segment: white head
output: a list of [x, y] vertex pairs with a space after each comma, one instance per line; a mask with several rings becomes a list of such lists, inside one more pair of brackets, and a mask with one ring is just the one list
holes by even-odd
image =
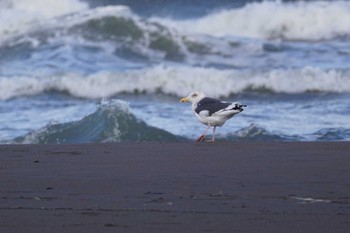
[[205, 94], [203, 92], [199, 92], [198, 91], [190, 93], [187, 97], [181, 99], [180, 102], [188, 102], [197, 103], [205, 97]]

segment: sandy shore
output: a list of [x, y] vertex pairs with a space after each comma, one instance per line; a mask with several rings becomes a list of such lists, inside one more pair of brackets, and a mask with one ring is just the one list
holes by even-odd
[[334, 232], [341, 233], [350, 232], [350, 142], [276, 143], [242, 143], [220, 142], [215, 144], [205, 143], [200, 144], [188, 143], [132, 143], [69, 145], [0, 145], [0, 232], [8, 233], [17, 232], [142, 232], [281, 232]]

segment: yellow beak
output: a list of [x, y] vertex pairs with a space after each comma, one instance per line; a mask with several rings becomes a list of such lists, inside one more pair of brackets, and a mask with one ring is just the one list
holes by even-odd
[[181, 99], [180, 98], [180, 102], [188, 102], [190, 100], [186, 97]]

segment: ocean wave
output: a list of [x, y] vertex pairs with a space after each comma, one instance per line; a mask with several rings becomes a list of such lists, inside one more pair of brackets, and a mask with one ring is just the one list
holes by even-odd
[[[197, 33], [184, 33], [176, 27], [165, 24], [162, 20], [158, 22], [149, 18], [143, 18], [131, 11], [130, 7], [119, 5], [92, 8], [78, 7], [70, 13], [54, 16], [26, 24], [25, 29], [11, 32], [0, 32], [0, 50], [3, 55], [0, 59], [4, 60], [27, 57], [30, 61], [41, 56], [46, 52], [51, 53], [48, 58], [57, 57], [57, 53], [70, 49], [76, 51], [86, 50], [102, 51], [106, 54], [111, 55], [133, 62], [175, 62], [182, 62], [193, 65], [230, 67], [243, 66], [239, 58], [260, 55], [267, 51], [263, 42], [254, 40], [247, 40], [239, 38], [218, 38]], [[77, 59], [72, 55], [73, 62]], [[237, 54], [243, 55], [238, 58]], [[65, 61], [66, 57], [60, 59]], [[91, 57], [90, 53], [86, 57]]]
[[144, 122], [136, 118], [128, 106], [127, 103], [119, 100], [109, 100], [107, 101], [103, 101], [100, 107], [93, 113], [78, 121], [65, 123], [51, 123], [41, 129], [35, 130], [23, 136], [16, 138], [9, 143], [31, 144], [44, 143], [55, 143], [60, 144], [71, 143], [110, 142], [133, 141], [175, 141], [180, 139], [180, 138], [168, 132], [148, 125]]
[[[30, 3], [18, 0], [0, 2], [0, 8], [0, 47], [2, 54], [12, 53], [30, 57], [30, 53], [43, 49], [38, 47], [42, 46], [46, 48], [50, 45], [54, 47], [74, 44], [104, 49], [111, 53], [122, 57], [142, 59], [154, 61], [182, 61], [194, 65], [219, 65], [240, 66], [240, 62], [234, 59], [238, 53], [242, 57], [251, 55], [255, 56], [287, 48], [257, 40], [247, 40], [245, 37], [269, 39], [278, 38], [292, 40], [318, 40], [349, 36], [350, 20], [350, 3], [343, 1], [313, 2], [294, 2], [266, 1], [247, 4], [243, 7], [223, 10], [200, 18], [188, 20], [179, 20], [163, 18], [144, 18], [131, 11], [129, 7], [120, 5], [91, 8], [85, 3], [77, 0], [66, 0], [58, 2], [38, 0]], [[17, 52], [20, 51], [29, 51], [27, 55]], [[276, 12], [272, 18], [270, 12]]]
[[233, 133], [226, 136], [225, 135], [225, 140], [234, 141], [297, 141], [302, 139], [301, 137], [297, 136], [283, 135], [285, 134], [270, 131], [256, 124], [252, 124], [247, 127], [241, 129]]
[[347, 1], [336, 1], [292, 1], [288, 2], [280, 1], [269, 1], [255, 2], [247, 4], [243, 7], [223, 10], [198, 19], [184, 20], [175, 20], [160, 18], [153, 19], [158, 22], [162, 22], [169, 26], [176, 28], [180, 31], [192, 34], [195, 33], [200, 33], [218, 37], [229, 36], [236, 36], [257, 38], [272, 39], [303, 40], [318, 40], [331, 39], [341, 37], [350, 37], [350, 3]]
[[60, 1], [50, 0], [32, 0], [28, 1], [22, 0], [5, 0], [0, 2], [0, 34], [1, 38], [0, 41], [5, 39], [16, 34], [20, 34], [32, 30], [46, 24], [47, 21], [53, 18], [86, 10], [88, 9], [88, 4], [77, 0], [64, 0]]
[[[73, 63], [82, 64], [84, 70], [92, 63], [91, 52], [98, 51], [112, 61], [111, 56], [130, 62], [150, 63], [167, 62], [165, 63], [176, 62], [199, 66], [233, 68], [249, 68], [270, 66], [279, 67], [286, 67], [279, 57], [273, 55], [277, 52], [306, 52], [305, 47], [270, 41], [242, 38], [242, 36], [268, 38], [268, 35], [241, 35], [237, 32], [230, 32], [223, 28], [223, 35], [219, 37], [213, 32], [209, 31], [215, 28], [230, 25], [227, 30], [235, 27], [228, 23], [224, 24], [211, 19], [206, 24], [205, 20], [213, 15], [189, 21], [173, 20], [162, 18], [143, 18], [131, 11], [129, 7], [120, 5], [99, 7], [91, 9], [83, 5], [73, 8], [71, 12], [62, 10], [60, 14], [49, 14], [53, 17], [44, 18], [25, 25], [26, 30], [15, 30], [15, 33], [0, 31], [0, 48], [2, 55], [2, 60], [6, 61], [27, 58], [29, 63], [34, 62], [29, 66], [36, 67], [37, 62], [41, 68], [47, 59], [51, 62], [55, 57], [59, 62], [53, 61], [54, 65], [62, 69], [61, 61], [66, 61], [67, 67]], [[242, 8], [227, 10], [227, 14], [249, 8], [257, 8], [261, 5], [280, 5], [284, 7], [287, 3], [264, 2], [249, 4]], [[290, 59], [294, 67], [306, 63], [303, 61]], [[263, 22], [257, 20], [256, 30], [260, 33]], [[203, 27], [207, 32], [201, 31], [201, 21], [205, 22]], [[313, 58], [303, 56], [305, 60], [313, 62]], [[238, 24], [246, 21], [242, 19], [234, 22]], [[220, 18], [223, 12], [213, 14]], [[327, 48], [331, 53], [333, 48]], [[287, 55], [285, 60], [290, 61]], [[254, 17], [248, 18], [255, 21]], [[221, 37], [227, 34], [229, 37]]]
[[320, 141], [336, 141], [349, 140], [350, 136], [350, 129], [341, 127], [339, 128], [327, 128], [321, 129], [317, 131], [311, 135], [312, 139]]
[[[186, 59], [191, 55], [213, 54], [218, 52], [211, 50], [206, 41], [198, 41], [198, 38], [182, 35], [172, 28], [167, 27], [140, 17], [132, 12], [128, 7], [119, 5], [117, 6], [108, 6], [91, 9], [87, 9], [83, 8], [79, 11], [71, 14], [66, 14], [48, 19], [43, 20], [36, 24], [34, 22], [26, 26], [26, 30], [15, 30], [11, 33], [6, 30], [0, 31], [0, 35], [5, 35], [0, 41], [0, 48], [10, 50], [13, 48], [21, 47], [22, 51], [24, 46], [29, 50], [43, 45], [52, 44], [55, 46], [58, 44], [74, 43], [105, 48], [122, 56], [126, 54], [143, 59], [181, 61]], [[227, 44], [227, 48], [231, 47]]]
[[118, 94], [129, 93], [161, 93], [169, 95], [182, 96], [186, 95], [194, 90], [200, 90], [213, 97], [227, 97], [234, 94], [247, 92], [282, 93], [326, 92], [337, 93], [346, 93], [350, 92], [350, 70], [324, 70], [312, 67], [306, 67], [302, 69], [272, 70], [266, 71], [219, 70], [212, 68], [188, 67], [180, 66], [176, 67], [154, 66], [155, 67], [121, 72], [99, 72], [88, 75], [84, 75], [77, 73], [67, 73], [53, 76], [39, 75], [38, 76], [0, 77], [0, 99], [3, 100], [26, 95], [35, 95], [49, 91], [53, 91], [64, 92], [76, 97], [83, 98], [94, 99], [113, 96]]
[[[141, 19], [136, 15], [131, 12], [129, 8], [120, 6], [107, 7], [91, 10], [89, 15], [93, 15], [93, 17], [83, 19], [80, 17], [81, 22], [71, 26], [69, 29], [69, 34], [75, 34], [91, 41], [110, 41], [115, 43], [117, 52], [120, 51], [124, 52], [128, 51], [141, 57], [158, 58], [172, 60], [183, 60], [186, 52], [182, 46], [182, 39], [176, 32], [169, 29], [158, 24], [150, 23], [145, 20]], [[95, 12], [100, 11], [101, 15], [97, 18]], [[117, 15], [115, 10], [119, 10], [123, 9], [122, 15], [119, 11]], [[108, 11], [112, 11], [111, 15]]]

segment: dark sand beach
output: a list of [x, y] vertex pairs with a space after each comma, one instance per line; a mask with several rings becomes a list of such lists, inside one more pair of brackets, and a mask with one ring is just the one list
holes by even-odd
[[244, 143], [232, 142], [202, 143], [126, 143], [63, 145], [0, 145], [0, 232], [6, 233], [19, 232], [144, 232], [320, 232], [350, 232], [350, 142], [296, 142]]

